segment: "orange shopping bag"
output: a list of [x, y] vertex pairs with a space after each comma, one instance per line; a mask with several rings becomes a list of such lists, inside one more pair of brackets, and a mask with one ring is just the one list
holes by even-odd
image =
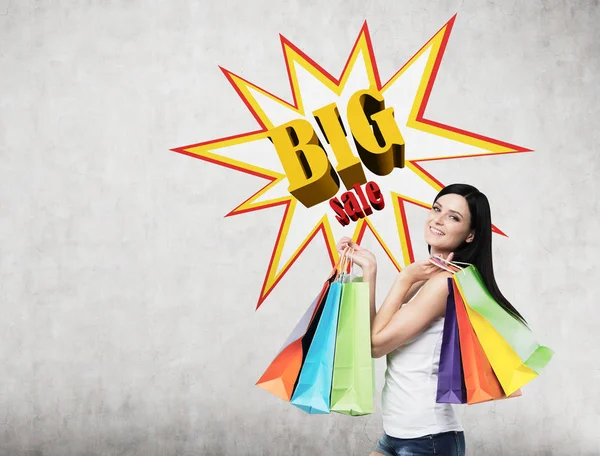
[[[470, 322], [468, 316], [462, 297], [453, 279], [453, 290], [455, 301], [455, 306], [459, 329], [460, 348], [467, 396], [467, 404], [473, 404], [498, 399], [507, 398], [490, 364]], [[517, 397], [523, 394], [518, 390], [508, 397]]]

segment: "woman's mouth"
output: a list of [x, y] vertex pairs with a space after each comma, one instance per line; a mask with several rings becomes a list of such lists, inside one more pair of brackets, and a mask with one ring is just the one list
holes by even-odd
[[430, 231], [434, 234], [440, 236], [445, 235], [445, 233], [441, 232], [441, 231], [434, 228], [430, 226]]

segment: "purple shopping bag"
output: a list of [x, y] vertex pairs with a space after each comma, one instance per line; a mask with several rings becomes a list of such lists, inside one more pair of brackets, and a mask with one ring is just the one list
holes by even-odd
[[441, 403], [452, 403], [461, 404], [466, 403], [466, 391], [462, 366], [460, 350], [460, 344], [458, 324], [455, 305], [453, 287], [453, 279], [448, 277], [448, 283], [449, 291], [446, 308], [439, 365], [437, 395], [436, 402]]

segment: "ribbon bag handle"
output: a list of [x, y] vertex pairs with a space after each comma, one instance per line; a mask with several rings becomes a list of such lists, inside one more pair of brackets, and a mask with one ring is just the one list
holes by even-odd
[[352, 258], [354, 249], [349, 247], [344, 252], [344, 260], [339, 268], [341, 272], [338, 278], [339, 283], [343, 282], [344, 278], [352, 273], [354, 263]]
[[439, 260], [438, 262], [439, 258], [431, 257], [428, 260], [430, 263], [444, 270], [445, 270], [454, 274], [460, 270], [461, 269], [456, 266], [448, 266], [444, 263], [440, 261]]
[[354, 263], [353, 258], [354, 248], [350, 248], [349, 257], [346, 273], [351, 275], [354, 269]]
[[347, 255], [350, 248], [348, 245], [344, 251], [343, 251], [335, 265], [330, 275], [330, 277], [332, 277], [336, 275], [338, 275], [338, 279], [342, 272], [343, 273], [345, 265], [347, 261]]
[[[456, 261], [454, 262], [449, 261], [441, 257], [430, 257], [429, 262], [449, 272], [455, 273], [464, 269], [458, 265], [460, 264], [470, 266], [473, 264], [469, 263]], [[452, 270], [451, 267], [455, 268], [457, 270]]]

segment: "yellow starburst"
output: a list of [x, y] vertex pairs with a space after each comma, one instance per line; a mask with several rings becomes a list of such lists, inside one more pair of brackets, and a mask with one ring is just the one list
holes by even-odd
[[[414, 260], [405, 207], [406, 202], [430, 210], [430, 202], [444, 185], [423, 169], [422, 162], [532, 151], [527, 149], [426, 119], [424, 114], [455, 19], [456, 14], [385, 84], [381, 84], [366, 21], [360, 32], [340, 77], [335, 78], [284, 37], [280, 35], [293, 101], [289, 103], [225, 69], [221, 69], [259, 124], [259, 130], [172, 149], [177, 152], [259, 177], [269, 181], [264, 187], [231, 211], [227, 216], [283, 205], [285, 210], [257, 304], [258, 308], [310, 242], [319, 232], [323, 234], [332, 264], [338, 259], [334, 243], [342, 229], [335, 221], [328, 205], [323, 203], [310, 208], [303, 207], [287, 190], [287, 179], [273, 145], [268, 138], [269, 130], [293, 119], [302, 118], [314, 123], [310, 113], [316, 108], [332, 102], [343, 104], [355, 90], [375, 86], [395, 109], [396, 119], [406, 141], [405, 169], [395, 171], [384, 178], [367, 173], [367, 178], [374, 177], [392, 206], [357, 222], [353, 228], [352, 238], [359, 243], [368, 227], [398, 270]], [[493, 226], [494, 233], [505, 234]], [[398, 180], [398, 172], [403, 173]]]

